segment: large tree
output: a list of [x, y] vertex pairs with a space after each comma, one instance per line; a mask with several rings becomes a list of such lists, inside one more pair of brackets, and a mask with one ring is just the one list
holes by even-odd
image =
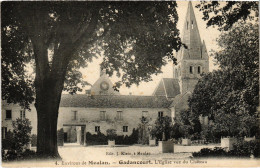
[[[54, 157], [58, 156], [57, 143], [57, 122], [59, 105], [63, 89], [73, 93], [79, 89], [79, 84], [84, 82], [80, 79], [82, 74], [77, 70], [81, 67], [85, 67], [90, 60], [95, 56], [104, 55], [102, 66], [110, 76], [115, 72], [122, 78], [121, 82], [129, 86], [134, 83], [138, 84], [141, 81], [147, 81], [151, 80], [151, 75], [161, 72], [161, 67], [166, 64], [167, 59], [171, 57], [175, 63], [176, 59], [172, 57], [172, 51], [180, 48], [181, 44], [179, 36], [179, 32], [176, 27], [178, 19], [176, 8], [177, 6], [176, 2], [2, 2], [1, 6], [2, 24], [2, 98], [11, 103], [19, 103], [27, 109], [32, 101], [35, 94], [35, 105], [37, 112], [37, 120], [38, 124], [37, 137], [37, 153], [41, 155]], [[33, 64], [35, 72], [35, 81], [26, 75], [26, 68], [27, 63]]]
[[196, 7], [200, 9], [203, 13], [203, 20], [207, 21], [207, 26], [216, 26], [221, 30], [229, 30], [233, 25], [234, 24], [242, 20], [249, 20], [253, 21], [253, 20], [258, 22], [259, 10], [259, 2], [257, 1], [201, 1]]
[[257, 126], [257, 108], [259, 105], [259, 33], [259, 25], [250, 23], [240, 22], [234, 25], [230, 30], [221, 34], [218, 40], [218, 45], [221, 50], [213, 54], [219, 65], [220, 69], [204, 75], [199, 81], [195, 88], [191, 98], [189, 100], [189, 106], [196, 115], [209, 116], [209, 120], [213, 120], [215, 132], [222, 135], [239, 136], [249, 135], [255, 134], [255, 129]]

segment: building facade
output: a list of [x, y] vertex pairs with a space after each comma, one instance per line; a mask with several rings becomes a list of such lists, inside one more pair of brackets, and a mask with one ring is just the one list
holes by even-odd
[[[164, 116], [168, 116], [173, 118], [181, 114], [182, 111], [188, 108], [187, 101], [193, 90], [201, 74], [209, 72], [209, 67], [208, 56], [205, 43], [201, 41], [199, 32], [191, 1], [189, 3], [182, 33], [182, 42], [187, 46], [181, 48], [177, 55], [177, 65], [173, 67], [173, 78], [162, 78], [151, 96], [122, 95], [113, 89], [113, 84], [105, 73], [101, 71], [100, 77], [85, 94], [70, 95], [66, 94], [62, 95], [60, 104], [58, 122], [58, 129], [64, 128], [64, 142], [73, 142], [84, 143], [84, 135], [88, 132], [93, 134], [99, 132], [106, 134], [106, 130], [111, 129], [115, 129], [118, 135], [130, 135], [133, 129], [138, 127], [143, 116], [147, 119], [149, 127], [153, 127], [154, 123], [158, 117]], [[36, 134], [37, 126], [37, 116], [35, 107], [31, 104], [31, 111], [25, 111], [17, 105], [7, 103], [2, 101], [2, 137], [4, 137], [6, 132], [12, 129], [12, 121], [18, 118], [28, 118], [31, 122], [33, 127], [32, 134]]]

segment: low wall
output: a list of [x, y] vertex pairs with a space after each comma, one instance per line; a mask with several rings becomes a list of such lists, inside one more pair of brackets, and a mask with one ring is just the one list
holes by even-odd
[[194, 152], [198, 152], [202, 149], [205, 148], [210, 148], [212, 149], [216, 147], [221, 147], [221, 145], [220, 144], [208, 145], [202, 145], [190, 146], [186, 146], [174, 144], [174, 153], [181, 153], [188, 152], [186, 153]]

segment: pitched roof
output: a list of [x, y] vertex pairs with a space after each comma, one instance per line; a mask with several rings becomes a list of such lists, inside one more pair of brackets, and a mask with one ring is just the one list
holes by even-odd
[[170, 106], [170, 107], [174, 107], [175, 106], [181, 102], [188, 102], [188, 97], [189, 97], [193, 94], [189, 91], [186, 92], [182, 94], [177, 95], [174, 99], [171, 105]]
[[178, 79], [168, 78], [162, 78], [162, 79], [155, 90], [153, 94], [155, 96], [166, 96], [168, 98], [173, 98], [177, 95], [180, 94], [180, 89], [178, 81]]
[[60, 107], [75, 107], [96, 108], [165, 108], [169, 107], [172, 102], [173, 101], [167, 100], [166, 96], [146, 96], [124, 95], [95, 95], [93, 96], [85, 95], [76, 94], [78, 95], [63, 94], [61, 98]]

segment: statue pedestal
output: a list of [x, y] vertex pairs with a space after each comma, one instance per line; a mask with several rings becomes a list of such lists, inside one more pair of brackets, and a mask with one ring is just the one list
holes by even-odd
[[158, 145], [159, 149], [159, 152], [162, 153], [173, 153], [174, 149], [174, 146], [172, 141], [159, 141], [159, 147]]
[[108, 140], [108, 146], [112, 146], [111, 147], [115, 146], [115, 140]]

